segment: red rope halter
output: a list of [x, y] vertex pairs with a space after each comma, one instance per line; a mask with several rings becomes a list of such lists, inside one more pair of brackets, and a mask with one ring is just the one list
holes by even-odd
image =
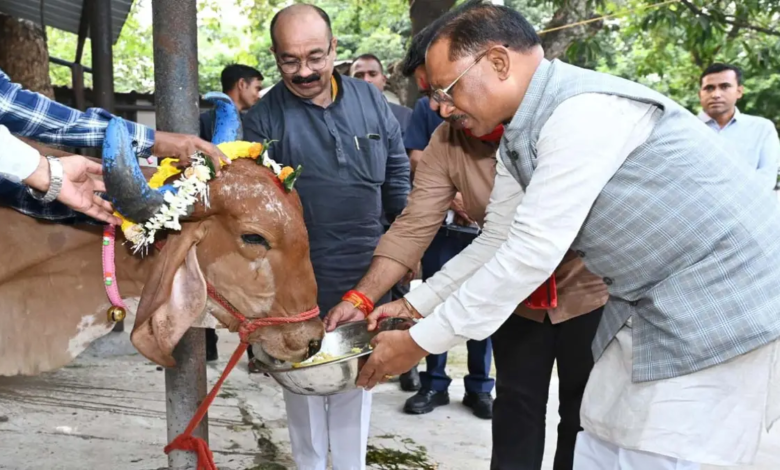
[[[191, 435], [205, 416], [209, 408], [227, 377], [239, 361], [248, 346], [249, 336], [259, 328], [302, 322], [318, 317], [319, 313], [318, 306], [290, 317], [272, 317], [253, 319], [249, 319], [242, 314], [207, 281], [207, 292], [209, 297], [240, 322], [238, 330], [240, 343], [234, 352], [219, 379], [210, 392], [198, 408], [184, 432], [176, 437], [163, 450], [167, 454], [174, 450], [195, 452], [198, 457], [197, 470], [218, 470], [213, 459], [213, 454], [210, 450], [207, 442], [204, 439]], [[109, 260], [104, 255], [104, 270], [105, 270], [107, 262], [114, 273], [113, 249]], [[113, 246], [115, 231], [108, 231], [103, 235], [110, 238], [110, 246]], [[159, 251], [164, 246], [164, 242], [156, 242], [155, 246]], [[114, 286], [116, 290], [118, 298], [118, 287]], [[110, 293], [109, 298], [114, 302]]]

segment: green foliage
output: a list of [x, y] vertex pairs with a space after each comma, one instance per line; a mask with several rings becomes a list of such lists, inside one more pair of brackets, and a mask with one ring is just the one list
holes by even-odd
[[[739, 107], [745, 112], [765, 116], [780, 125], [780, 36], [767, 33], [780, 27], [780, 2], [776, 0], [684, 0], [654, 8], [658, 0], [590, 0], [589, 5], [594, 15], [619, 12], [618, 17], [605, 20], [603, 28], [592, 38], [575, 42], [567, 51], [566, 60], [579, 65], [611, 73], [646, 84], [678, 101], [693, 111], [698, 110], [698, 81], [701, 71], [714, 61], [729, 62], [744, 68], [746, 94]], [[220, 90], [219, 75], [225, 65], [236, 62], [258, 67], [266, 77], [266, 87], [280, 78], [271, 52], [270, 21], [279, 9], [297, 0], [199, 0], [199, 52], [200, 88], [202, 92]], [[374, 53], [387, 65], [403, 57], [410, 33], [409, 0], [311, 0], [330, 14], [335, 35], [338, 39], [338, 60], [350, 59], [362, 53]], [[138, 19], [150, 6], [150, 0], [136, 0], [114, 50], [116, 91], [153, 91], [153, 60], [151, 27]], [[543, 29], [557, 9], [568, 6], [571, 0], [505, 0], [506, 5], [523, 13], [536, 28]], [[77, 36], [48, 28], [50, 55], [73, 61]], [[55, 85], [70, 85], [70, 71], [64, 67], [52, 65], [50, 74]], [[83, 64], [91, 64], [90, 47], [86, 43]], [[91, 87], [91, 77], [86, 74], [86, 85]]]
[[[699, 78], [704, 69], [714, 62], [726, 62], [742, 67], [745, 77], [745, 96], [739, 105], [743, 112], [764, 116], [780, 126], [780, 74], [780, 37], [755, 30], [776, 27], [780, 13], [780, 3], [775, 0], [746, 0], [739, 2], [712, 0], [693, 0], [651, 9], [641, 9], [654, 2], [643, 0], [627, 0], [623, 6], [635, 12], [613, 22], [587, 44], [577, 44], [579, 48], [596, 47], [604, 51], [596, 57], [579, 57], [586, 60], [584, 65], [641, 82], [669, 96], [696, 113], [700, 107], [698, 98]], [[605, 8], [618, 9], [614, 3]], [[571, 60], [573, 51], [571, 47], [569, 54]]]

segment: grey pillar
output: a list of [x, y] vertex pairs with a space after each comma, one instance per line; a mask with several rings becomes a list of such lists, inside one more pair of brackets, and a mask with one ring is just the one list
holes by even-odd
[[[199, 130], [199, 111], [197, 45], [196, 0], [154, 0], [152, 4], [154, 61], [155, 67], [155, 105], [157, 126], [159, 130], [183, 133], [197, 134]], [[173, 353], [178, 367], [165, 370], [167, 431], [169, 442], [183, 431], [206, 395], [207, 383], [205, 363], [205, 330], [196, 328], [188, 330]], [[196, 455], [186, 452], [174, 451], [169, 454], [169, 470], [195, 469], [196, 465]], [[193, 434], [208, 439], [207, 417]]]
[[88, 8], [92, 57], [94, 106], [114, 112], [114, 83], [111, 22], [111, 0], [92, 0], [85, 3], [83, 8]]

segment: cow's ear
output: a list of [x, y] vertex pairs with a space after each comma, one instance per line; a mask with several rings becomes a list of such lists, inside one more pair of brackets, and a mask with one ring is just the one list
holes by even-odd
[[208, 220], [184, 225], [181, 232], [170, 234], [164, 247], [156, 257], [152, 271], [144, 286], [138, 308], [131, 341], [141, 354], [156, 363], [169, 368], [176, 365], [172, 355], [173, 349], [192, 324], [201, 317], [206, 306], [207, 294], [206, 282], [197, 260], [197, 245], [206, 233]]

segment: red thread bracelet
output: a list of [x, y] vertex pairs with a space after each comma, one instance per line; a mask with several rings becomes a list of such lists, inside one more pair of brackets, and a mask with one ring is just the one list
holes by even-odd
[[355, 307], [363, 312], [366, 317], [374, 310], [374, 303], [366, 296], [362, 293], [358, 291], [354, 290], [349, 290], [342, 298], [342, 300], [352, 303]]

